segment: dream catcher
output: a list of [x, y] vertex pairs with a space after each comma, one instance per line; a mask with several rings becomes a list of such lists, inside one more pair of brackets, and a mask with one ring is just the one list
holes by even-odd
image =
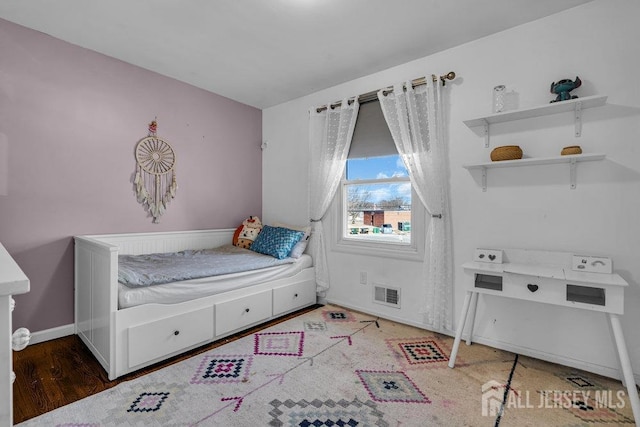
[[169, 202], [174, 198], [177, 188], [175, 168], [176, 158], [175, 153], [170, 144], [157, 136], [157, 123], [155, 119], [149, 124], [149, 135], [138, 142], [135, 149], [135, 155], [137, 166], [134, 182], [138, 202], [147, 208], [153, 218], [153, 223], [159, 223], [159, 218], [165, 211]]

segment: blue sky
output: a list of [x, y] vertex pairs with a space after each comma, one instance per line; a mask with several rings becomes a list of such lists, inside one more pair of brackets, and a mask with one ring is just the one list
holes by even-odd
[[347, 161], [347, 180], [362, 179], [371, 179], [398, 176], [408, 176], [408, 173], [398, 155], [367, 158], [357, 159], [351, 159]]
[[[348, 180], [367, 179], [376, 179], [402, 176], [407, 177], [408, 173], [403, 163], [398, 155], [387, 156], [357, 159], [351, 159], [347, 161], [347, 166], [346, 175]], [[371, 195], [370, 202], [376, 203], [385, 200], [389, 200], [398, 197], [402, 197], [409, 203], [411, 199], [411, 186], [409, 182], [402, 182], [398, 183], [378, 184], [369, 184], [365, 186]]]

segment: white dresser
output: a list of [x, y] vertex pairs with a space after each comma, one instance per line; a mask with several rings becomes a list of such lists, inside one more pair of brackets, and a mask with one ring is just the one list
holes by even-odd
[[15, 303], [11, 296], [28, 292], [30, 285], [29, 280], [4, 247], [0, 243], [0, 427], [13, 426], [13, 382], [14, 378], [12, 367], [12, 349], [18, 350], [24, 348], [28, 343], [30, 336], [28, 329], [20, 328], [14, 335], [12, 327], [12, 313]]

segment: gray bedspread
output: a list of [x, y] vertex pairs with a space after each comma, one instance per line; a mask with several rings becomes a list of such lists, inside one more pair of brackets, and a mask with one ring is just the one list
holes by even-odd
[[288, 258], [280, 260], [271, 256], [258, 253], [231, 245], [225, 245], [219, 248], [200, 250], [190, 250], [171, 253], [163, 253], [136, 255], [119, 255], [118, 260], [119, 265], [118, 278], [119, 282], [131, 288], [157, 285], [172, 282], [240, 272], [265, 268], [283, 264], [294, 263], [296, 259]]

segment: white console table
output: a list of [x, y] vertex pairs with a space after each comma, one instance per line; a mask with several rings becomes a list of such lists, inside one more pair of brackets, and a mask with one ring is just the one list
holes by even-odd
[[465, 271], [472, 274], [457, 327], [455, 339], [450, 358], [449, 367], [453, 369], [466, 321], [469, 316], [470, 321], [467, 344], [471, 344], [478, 294], [492, 295], [602, 312], [608, 315], [621, 366], [623, 382], [626, 386], [635, 420], [640, 420], [640, 402], [620, 321], [624, 306], [624, 292], [627, 282], [617, 274], [591, 273], [571, 270], [570, 255], [562, 253], [542, 252], [515, 250], [509, 260], [516, 261], [502, 264], [483, 262], [469, 262], [462, 265]]
[[13, 426], [13, 391], [12, 350], [14, 346], [12, 342], [12, 319], [13, 301], [11, 295], [20, 294], [28, 292], [30, 287], [30, 281], [3, 246], [0, 243], [0, 427]]

